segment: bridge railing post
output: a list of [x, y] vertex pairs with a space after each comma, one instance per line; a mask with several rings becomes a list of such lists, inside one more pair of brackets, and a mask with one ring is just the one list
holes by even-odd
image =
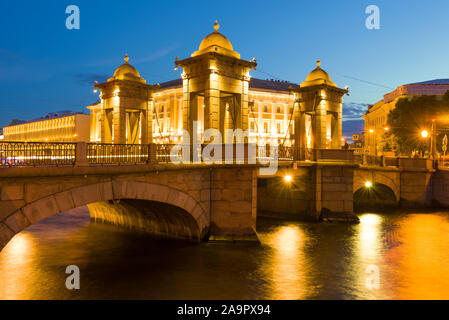
[[76, 143], [75, 152], [75, 165], [76, 167], [89, 166], [88, 155], [88, 144], [85, 142], [78, 142]]
[[157, 164], [157, 145], [154, 143], [150, 143], [148, 147], [148, 164]]

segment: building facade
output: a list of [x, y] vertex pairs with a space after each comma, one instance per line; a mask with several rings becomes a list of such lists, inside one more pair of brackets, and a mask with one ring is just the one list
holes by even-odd
[[32, 142], [76, 142], [87, 141], [89, 140], [90, 120], [90, 116], [86, 114], [67, 112], [57, 112], [47, 115], [43, 118], [33, 120], [13, 125], [8, 126], [3, 128], [3, 141]]
[[[192, 137], [195, 130], [201, 142], [204, 142], [204, 129], [219, 129], [225, 143], [239, 142], [225, 136], [225, 129], [249, 131], [249, 135], [244, 141], [262, 144], [282, 144], [291, 147], [297, 140], [301, 148], [320, 149], [341, 148], [342, 114], [342, 97], [348, 90], [338, 88], [318, 62], [316, 67], [301, 85], [280, 81], [255, 79], [250, 76], [250, 70], [257, 67], [256, 60], [242, 60], [228, 39], [219, 32], [219, 26], [217, 21], [214, 26], [215, 31], [204, 38], [199, 47], [189, 58], [175, 60], [175, 69], [182, 68], [182, 78], [160, 84], [156, 87], [146, 85], [136, 69], [130, 65], [126, 56], [124, 65], [120, 66], [108, 82], [95, 85], [101, 92], [101, 101], [88, 107], [91, 114], [91, 141], [119, 143], [108, 132], [124, 135], [126, 143], [149, 141], [156, 143], [180, 143], [185, 129]], [[112, 82], [119, 80], [126, 81], [129, 86], [145, 87], [147, 99], [132, 102], [142, 106], [143, 113], [134, 120], [129, 116], [121, 116], [126, 124], [126, 130], [119, 132], [115, 120], [119, 118], [118, 113], [128, 114], [131, 104], [126, 105], [123, 101], [120, 88], [109, 89]], [[129, 140], [128, 132], [141, 132], [136, 139]], [[125, 74], [127, 78], [117, 79]], [[117, 96], [111, 98], [111, 91]], [[197, 127], [193, 128], [195, 120]]]
[[377, 155], [381, 155], [380, 143], [384, 134], [390, 130], [387, 123], [389, 112], [394, 109], [399, 99], [409, 97], [421, 95], [444, 95], [449, 88], [449, 79], [438, 79], [429, 81], [404, 85], [400, 86], [394, 91], [385, 95], [383, 99], [373, 105], [369, 105], [367, 112], [363, 115], [365, 132], [364, 143], [365, 141], [364, 150], [365, 154]]

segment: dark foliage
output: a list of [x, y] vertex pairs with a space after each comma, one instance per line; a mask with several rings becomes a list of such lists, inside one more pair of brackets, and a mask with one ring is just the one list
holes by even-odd
[[445, 134], [449, 134], [449, 90], [442, 96], [431, 96], [425, 95], [399, 99], [395, 107], [388, 115], [388, 124], [391, 129], [391, 132], [395, 137], [400, 154], [408, 155], [414, 151], [418, 151], [424, 153], [429, 152], [430, 144], [430, 137], [424, 140], [421, 136], [421, 131], [426, 130], [430, 133], [432, 125], [432, 121], [435, 120], [437, 132], [437, 150], [441, 151], [441, 141]]

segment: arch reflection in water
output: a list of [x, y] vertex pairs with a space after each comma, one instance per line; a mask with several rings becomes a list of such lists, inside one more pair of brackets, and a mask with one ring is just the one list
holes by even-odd
[[[21, 232], [12, 239], [2, 251], [3, 258], [0, 261], [0, 272], [2, 281], [0, 281], [0, 300], [11, 299], [11, 300], [22, 299], [28, 299], [29, 286], [32, 286], [34, 282], [36, 274], [32, 268], [33, 264], [29, 262], [35, 258], [34, 238], [32, 234], [27, 232]], [[20, 269], [20, 273], [16, 271]]]
[[[383, 244], [383, 216], [376, 214], [365, 214], [360, 216], [360, 223], [357, 229], [355, 242], [357, 250], [356, 249], [354, 260], [355, 278], [356, 282], [355, 286], [358, 290], [354, 291], [359, 299], [372, 299], [381, 298], [385, 293], [380, 289], [385, 288], [384, 284], [384, 280], [381, 276], [381, 274], [373, 273], [374, 270], [379, 270], [383, 264], [382, 248]], [[377, 277], [378, 275], [379, 287], [374, 289], [366, 284], [369, 281], [370, 277]]]
[[267, 234], [267, 238], [262, 241], [271, 247], [271, 252], [267, 257], [268, 260], [263, 271], [269, 282], [269, 294], [268, 299], [304, 299], [308, 296], [307, 269], [306, 267], [307, 261], [304, 251], [306, 236], [303, 229], [294, 224], [279, 226], [271, 233]]

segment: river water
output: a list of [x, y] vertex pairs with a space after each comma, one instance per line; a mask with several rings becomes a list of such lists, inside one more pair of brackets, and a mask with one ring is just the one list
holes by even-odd
[[[113, 226], [91, 223], [85, 207], [47, 219], [16, 235], [0, 254], [0, 299], [449, 299], [449, 214], [444, 212], [405, 214], [360, 214], [361, 224], [289, 222], [259, 219], [257, 229], [262, 245], [213, 243], [191, 244], [182, 242], [154, 239], [146, 235], [122, 230]], [[81, 276], [81, 289], [69, 291], [65, 286], [67, 265], [78, 265]]]

